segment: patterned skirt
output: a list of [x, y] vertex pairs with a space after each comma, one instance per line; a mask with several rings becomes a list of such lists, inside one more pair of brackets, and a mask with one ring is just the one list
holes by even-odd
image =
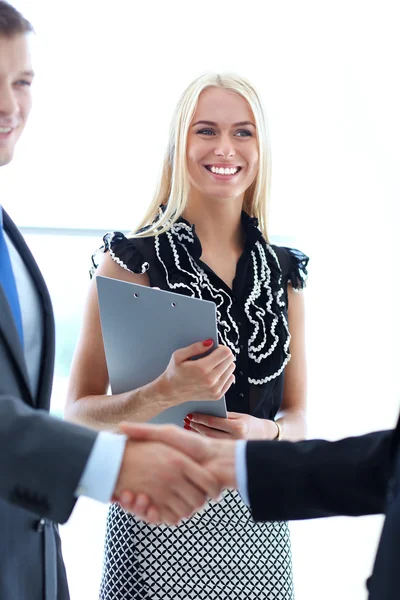
[[249, 509], [236, 491], [226, 491], [220, 503], [209, 502], [203, 510], [176, 527], [152, 526], [134, 518], [115, 504], [110, 507], [107, 519], [103, 572], [99, 599], [104, 600], [243, 600], [294, 600], [292, 573], [290, 538], [287, 522], [256, 523], [252, 520]]

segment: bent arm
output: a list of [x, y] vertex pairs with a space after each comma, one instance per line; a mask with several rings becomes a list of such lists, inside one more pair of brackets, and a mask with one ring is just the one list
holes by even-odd
[[[171, 401], [161, 378], [149, 384], [138, 389], [115, 395], [108, 395], [109, 379], [102, 335], [96, 283], [95, 279], [91, 282], [84, 314], [83, 323], [70, 374], [65, 415], [68, 420], [86, 425], [99, 430], [118, 430], [118, 426], [121, 421], [146, 421], [170, 406]], [[149, 285], [147, 276], [134, 274], [123, 269], [106, 254], [97, 270], [97, 274], [143, 285]]]
[[75, 492], [96, 438], [96, 432], [69, 424], [57, 418], [51, 417], [46, 411], [36, 410], [26, 405], [18, 399], [4, 394], [0, 396], [0, 498], [55, 521], [62, 523], [68, 519], [76, 501]]
[[248, 442], [246, 452], [248, 475], [248, 487], [253, 518], [258, 521], [265, 520], [294, 520], [343, 515], [353, 516], [384, 513], [387, 486], [391, 471], [393, 431], [384, 431], [333, 442], [318, 440], [311, 440], [294, 443], [286, 442]]

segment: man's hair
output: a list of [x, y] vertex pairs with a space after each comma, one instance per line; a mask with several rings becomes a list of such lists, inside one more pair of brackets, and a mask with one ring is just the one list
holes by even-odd
[[14, 35], [30, 33], [34, 32], [33, 27], [29, 21], [23, 17], [23, 15], [7, 2], [0, 0], [0, 36], [12, 37]]

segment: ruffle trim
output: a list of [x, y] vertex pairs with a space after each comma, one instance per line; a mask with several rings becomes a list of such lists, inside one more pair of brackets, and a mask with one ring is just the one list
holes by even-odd
[[[246, 236], [245, 250], [250, 256], [249, 273], [244, 292], [244, 309], [249, 325], [248, 353], [249, 357], [249, 382], [256, 385], [266, 384], [280, 375], [290, 359], [289, 347], [290, 343], [290, 335], [285, 314], [286, 309], [282, 279], [282, 272], [277, 255], [272, 247], [266, 244], [258, 227], [257, 220], [243, 213], [242, 222]], [[198, 261], [202, 252], [200, 241], [195, 232], [195, 227], [181, 218], [165, 233], [153, 238], [156, 256], [164, 271], [166, 284], [170, 290], [201, 299], [213, 301], [216, 305], [219, 341], [230, 348], [236, 356], [241, 352], [239, 328], [232, 314], [233, 296], [214, 281], [214, 277], [203, 269]], [[295, 268], [292, 276], [295, 278]]]
[[108, 251], [112, 259], [119, 265], [126, 270], [135, 273], [142, 274], [149, 270], [150, 265], [143, 257], [137, 249], [133, 239], [127, 238], [122, 232], [107, 232], [103, 238], [103, 244], [92, 256], [92, 266], [90, 270], [90, 275], [92, 278], [98, 266], [97, 258], [98, 254], [102, 254]]
[[288, 272], [288, 281], [290, 281], [293, 288], [297, 290], [304, 289], [306, 285], [308, 274], [307, 266], [310, 258], [300, 251], [296, 249], [289, 248], [285, 248], [288, 253], [290, 261]]
[[[291, 357], [289, 352], [290, 336], [286, 315], [285, 292], [284, 288], [289, 280], [294, 289], [299, 290], [305, 287], [307, 276], [308, 257], [298, 250], [289, 248], [276, 248], [266, 243], [258, 227], [257, 219], [242, 213], [242, 224], [246, 235], [245, 252], [249, 253], [249, 269], [244, 291], [244, 310], [248, 323], [249, 338], [248, 343], [249, 369], [248, 380], [252, 385], [264, 385], [280, 376]], [[216, 306], [219, 342], [229, 347], [236, 356], [241, 352], [239, 328], [232, 314], [234, 297], [215, 281], [216, 277], [202, 268], [200, 259], [202, 252], [201, 243], [195, 231], [195, 226], [180, 218], [172, 226], [169, 231], [153, 237], [145, 238], [152, 245], [159, 264], [164, 272], [166, 289], [188, 296], [213, 301]], [[125, 269], [135, 273], [145, 273], [149, 268], [149, 264], [138, 250], [134, 238], [127, 238], [120, 232], [105, 234], [100, 252], [109, 252], [114, 261]], [[94, 271], [97, 267], [94, 255], [92, 259]]]

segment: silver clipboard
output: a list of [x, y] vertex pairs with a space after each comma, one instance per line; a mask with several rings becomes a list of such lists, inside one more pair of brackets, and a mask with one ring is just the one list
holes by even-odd
[[[215, 303], [153, 288], [101, 276], [96, 276], [101, 323], [107, 364], [112, 393], [117, 394], [138, 388], [154, 380], [165, 371], [173, 352], [178, 349], [199, 341], [210, 339], [214, 341], [214, 349], [218, 344]], [[185, 415], [194, 412], [221, 417], [227, 417], [225, 397], [215, 401], [191, 401], [168, 408], [148, 421], [157, 424], [172, 423], [182, 427]]]

